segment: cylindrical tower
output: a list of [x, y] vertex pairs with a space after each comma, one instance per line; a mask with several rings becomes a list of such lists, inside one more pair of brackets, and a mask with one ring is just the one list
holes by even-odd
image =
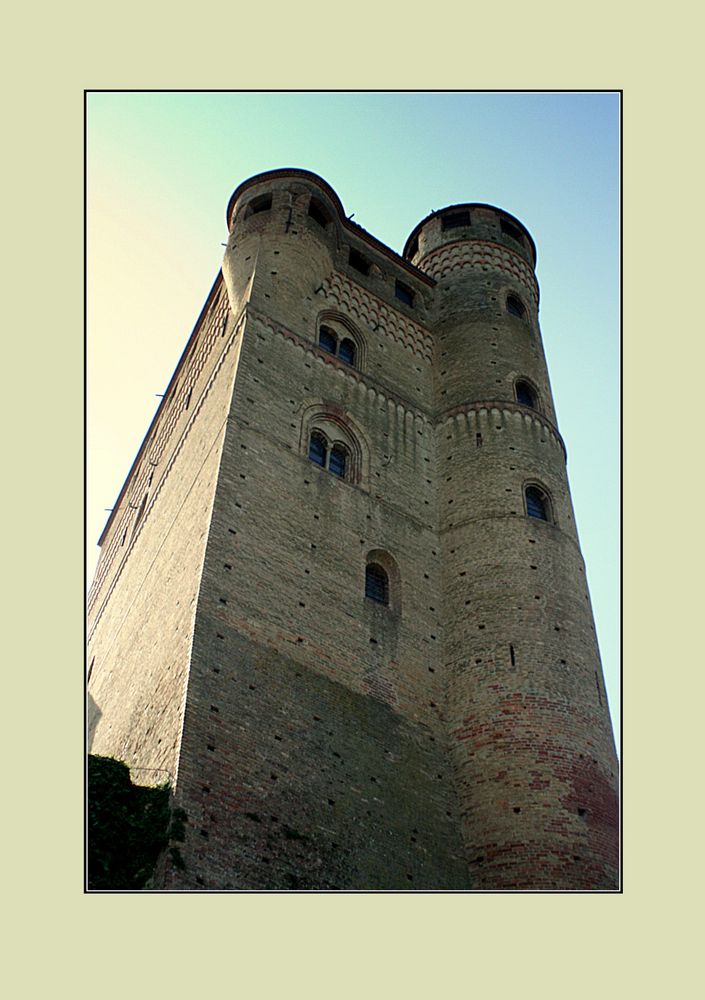
[[474, 887], [504, 889], [613, 889], [617, 887], [617, 762], [590, 602], [568, 486], [565, 447], [558, 431], [539, 328], [534, 243], [525, 228], [509, 214], [488, 205], [462, 204], [433, 213], [414, 229], [403, 254], [437, 281], [437, 320], [435, 326], [439, 498], [445, 618], [443, 658], [447, 682], [446, 710], [458, 784], [463, 829]]

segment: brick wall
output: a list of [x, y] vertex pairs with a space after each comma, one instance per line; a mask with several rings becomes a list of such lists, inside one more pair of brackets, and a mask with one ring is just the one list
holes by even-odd
[[[157, 494], [150, 493], [127, 557], [116, 553], [124, 500], [140, 495], [148, 448], [139, 456], [105, 536], [106, 560], [93, 593], [93, 752], [112, 753], [136, 765], [167, 767], [176, 774], [175, 800], [188, 812], [185, 869], [162, 865], [164, 885], [171, 888], [390, 889], [477, 888], [614, 888], [616, 884], [616, 762], [592, 617], [538, 323], [533, 243], [521, 226], [490, 206], [469, 206], [466, 227], [446, 229], [438, 212], [417, 227], [413, 267], [346, 219], [334, 191], [305, 171], [277, 171], [240, 186], [229, 206], [231, 232], [222, 273], [175, 378], [171, 399], [199, 409], [172, 419]], [[352, 474], [344, 481], [308, 460], [308, 435], [315, 426], [347, 443]], [[393, 594], [388, 608], [364, 597], [367, 560], [388, 566]], [[355, 342], [356, 362], [351, 366], [318, 346], [321, 323]], [[526, 517], [526, 483], [539, 483], [551, 496], [551, 523]], [[516, 402], [516, 379], [527, 379], [539, 396], [536, 409]], [[519, 295], [527, 313], [519, 319], [506, 310], [508, 295]], [[154, 441], [169, 419], [166, 406], [147, 437]]]

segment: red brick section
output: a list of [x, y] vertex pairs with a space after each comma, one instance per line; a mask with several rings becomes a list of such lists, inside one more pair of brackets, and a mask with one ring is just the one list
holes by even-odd
[[601, 760], [610, 744], [594, 738], [601, 728], [600, 720], [568, 704], [533, 695], [513, 694], [496, 684], [491, 708], [485, 699], [481, 711], [467, 715], [452, 733], [459, 778], [460, 809], [465, 836], [473, 843], [475, 854], [470, 860], [476, 886], [485, 888], [526, 889], [614, 889], [617, 884], [618, 805], [614, 775]]

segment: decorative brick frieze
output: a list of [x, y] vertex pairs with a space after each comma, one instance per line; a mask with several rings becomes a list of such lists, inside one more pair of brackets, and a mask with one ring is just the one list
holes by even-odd
[[308, 353], [324, 364], [329, 366], [345, 377], [363, 386], [370, 392], [386, 402], [392, 402], [406, 413], [425, 422], [431, 422], [430, 414], [392, 391], [371, 376], [342, 361], [337, 357], [325, 351], [312, 341], [295, 333], [258, 312], [250, 308], [249, 315], [284, 340]]
[[454, 407], [444, 412], [438, 420], [437, 426], [442, 426], [450, 421], [459, 414], [478, 413], [482, 411], [502, 411], [521, 414], [543, 427], [560, 447], [567, 459], [567, 453], [564, 441], [557, 429], [547, 418], [531, 407], [507, 400], [486, 400], [465, 403]]
[[424, 329], [342, 274], [335, 272], [324, 280], [320, 294], [329, 302], [333, 303], [373, 331], [390, 337], [430, 364], [433, 359], [433, 339]]
[[482, 270], [499, 270], [523, 285], [530, 294], [533, 302], [534, 308], [538, 307], [539, 295], [538, 286], [533, 272], [526, 262], [517, 254], [498, 244], [488, 241], [466, 240], [461, 242], [445, 244], [431, 251], [421, 262], [424, 271], [438, 281], [457, 271], [466, 268], [472, 268]]

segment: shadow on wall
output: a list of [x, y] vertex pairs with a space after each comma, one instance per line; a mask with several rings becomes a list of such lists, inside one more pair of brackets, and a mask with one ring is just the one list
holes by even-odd
[[89, 692], [87, 694], [87, 743], [88, 751], [91, 752], [93, 740], [98, 723], [102, 714], [97, 704]]

